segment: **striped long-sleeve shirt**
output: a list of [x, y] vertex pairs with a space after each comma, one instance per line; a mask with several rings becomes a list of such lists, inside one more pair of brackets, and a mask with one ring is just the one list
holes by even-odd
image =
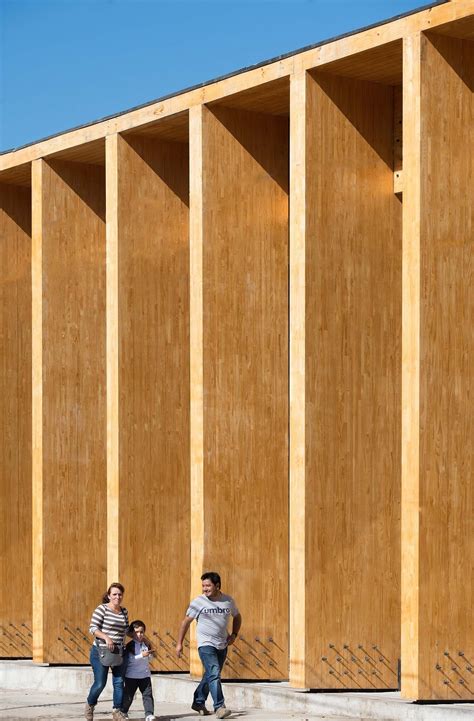
[[[128, 613], [126, 608], [121, 607], [121, 612], [117, 614], [112, 611], [107, 604], [100, 604], [94, 611], [92, 615], [89, 630], [92, 635], [98, 630], [109, 636], [115, 643], [122, 644], [124, 637], [129, 626]], [[106, 644], [104, 639], [96, 639], [100, 645]]]

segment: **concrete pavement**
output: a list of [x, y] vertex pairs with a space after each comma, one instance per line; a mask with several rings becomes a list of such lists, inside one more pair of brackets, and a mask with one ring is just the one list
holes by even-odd
[[[55, 693], [35, 690], [1, 690], [0, 695], [0, 720], [5, 721], [18, 721], [26, 719], [35, 719], [35, 721], [60, 721], [84, 719], [83, 713], [85, 700], [83, 695], [73, 694], [67, 694], [59, 695]], [[244, 721], [315, 721], [321, 719], [325, 721], [340, 721], [336, 717], [302, 714], [293, 714], [247, 708], [234, 711], [229, 718]], [[155, 713], [160, 721], [196, 721], [201, 717], [191, 710], [189, 704], [161, 703], [155, 698]], [[95, 721], [111, 721], [111, 697], [104, 692], [104, 700], [100, 700], [96, 708]], [[144, 715], [141, 703], [141, 697], [139, 691], [129, 713], [130, 721], [144, 720]], [[216, 717], [210, 716], [210, 721]]]
[[[294, 690], [285, 682], [238, 682], [224, 682], [224, 694], [228, 708], [238, 709], [233, 718], [241, 717], [247, 721], [271, 720], [276, 721], [326, 719], [333, 721], [339, 719], [365, 721], [474, 721], [474, 703], [415, 704], [402, 699], [399, 692], [350, 692], [308, 692]], [[93, 679], [90, 666], [43, 666], [28, 660], [1, 660], [0, 665], [0, 715], [0, 720], [5, 719], [81, 719], [84, 702]], [[189, 708], [196, 683], [186, 674], [154, 674], [152, 680], [158, 713], [165, 719], [199, 719]], [[97, 721], [111, 721], [111, 682], [110, 679], [97, 715]], [[140, 697], [132, 708], [132, 719], [143, 719]]]

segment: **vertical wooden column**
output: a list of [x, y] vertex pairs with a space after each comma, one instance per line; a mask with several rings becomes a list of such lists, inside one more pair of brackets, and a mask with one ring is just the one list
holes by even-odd
[[202, 528], [203, 545], [194, 545], [192, 574], [196, 580], [204, 569], [221, 572], [224, 590], [235, 596], [246, 624], [238, 643], [230, 651], [226, 674], [236, 678], [288, 678], [288, 281], [288, 122], [286, 118], [221, 107], [205, 108], [192, 115], [191, 138], [202, 129], [202, 140], [194, 136], [198, 148], [191, 149], [191, 202], [197, 205], [191, 208], [192, 328], [192, 435], [193, 487], [198, 491], [193, 513], [198, 532]]
[[403, 475], [402, 695], [407, 698], [434, 700], [465, 700], [474, 698], [473, 666], [474, 638], [472, 627], [474, 537], [472, 531], [472, 510], [474, 506], [472, 397], [474, 380], [473, 359], [473, 192], [474, 42], [453, 37], [423, 34], [406, 39], [404, 63], [404, 218], [403, 379]]
[[0, 657], [31, 657], [32, 612], [31, 495], [31, 188], [0, 184], [0, 519]]
[[[144, 619], [149, 634], [158, 648], [153, 668], [160, 671], [187, 670], [187, 658], [177, 660], [174, 651], [177, 631], [189, 601], [190, 567], [189, 392], [189, 152], [187, 143], [134, 134], [115, 138], [117, 205], [117, 243], [114, 260], [108, 267], [117, 277], [117, 300], [110, 298], [110, 309], [118, 307], [118, 377], [114, 397], [118, 397], [118, 419], [110, 413], [119, 437], [118, 458], [118, 561], [119, 577], [126, 587], [126, 604], [132, 616]], [[108, 497], [115, 508], [115, 491]]]
[[306, 319], [305, 286], [306, 264], [305, 260], [306, 244], [306, 154], [307, 114], [310, 110], [308, 104], [307, 91], [309, 80], [308, 74], [304, 71], [291, 76], [290, 93], [290, 224], [289, 228], [290, 288], [289, 318], [290, 324], [290, 381], [289, 385], [290, 417], [290, 457], [289, 576], [289, 625], [290, 657], [289, 676], [291, 685], [300, 688], [306, 688], [306, 608], [312, 604], [306, 593], [306, 474], [305, 469], [306, 443], [305, 323]]
[[35, 160], [32, 164], [32, 274], [32, 452], [32, 613], [33, 661], [44, 662], [44, 598], [43, 593], [44, 579], [43, 575], [44, 557], [43, 534], [43, 264], [42, 259], [43, 237], [43, 196], [44, 160]]
[[[190, 168], [190, 488], [191, 492], [190, 509], [191, 561], [191, 598], [201, 593], [200, 576], [204, 569], [205, 532], [204, 527], [204, 448], [203, 444], [204, 428], [203, 399], [203, 164], [204, 141], [203, 128], [203, 116], [206, 110], [203, 106], [195, 106], [189, 110]], [[199, 676], [202, 666], [197, 652], [195, 623], [190, 630], [191, 643], [190, 650], [190, 671], [195, 676]]]
[[38, 160], [33, 165], [33, 526], [34, 545], [33, 578], [34, 658], [38, 662], [86, 663], [90, 641], [87, 630], [91, 612], [106, 584], [106, 392], [105, 359], [105, 181], [103, 168], [74, 162]]
[[[291, 429], [292, 569], [300, 586], [292, 587], [292, 635], [294, 639], [291, 682], [294, 686], [331, 689], [398, 688], [397, 668], [400, 651], [400, 485], [401, 311], [401, 203], [393, 192], [393, 89], [390, 85], [319, 73], [294, 78], [292, 100], [293, 175], [291, 279], [292, 404]], [[304, 312], [304, 321], [295, 314]]]
[[403, 237], [402, 370], [402, 446], [401, 450], [402, 470], [401, 547], [401, 688], [403, 696], [417, 698], [418, 693], [419, 638], [419, 396], [420, 350], [420, 245], [421, 119], [420, 34], [404, 39], [403, 116], [403, 133], [404, 139], [403, 158], [405, 187], [403, 202]]
[[120, 511], [119, 496], [119, 326], [118, 233], [119, 214], [118, 203], [118, 150], [119, 136], [114, 134], [106, 137], [106, 369], [107, 463], [107, 587], [112, 583], [119, 580], [119, 517]]

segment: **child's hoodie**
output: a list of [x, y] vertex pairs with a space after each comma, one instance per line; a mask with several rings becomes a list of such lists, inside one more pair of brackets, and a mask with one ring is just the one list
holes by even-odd
[[141, 652], [151, 650], [151, 645], [146, 638], [141, 642], [134, 639], [128, 642], [125, 648], [125, 677], [137, 679], [145, 678], [151, 676], [149, 665], [150, 657], [151, 656], [143, 657]]

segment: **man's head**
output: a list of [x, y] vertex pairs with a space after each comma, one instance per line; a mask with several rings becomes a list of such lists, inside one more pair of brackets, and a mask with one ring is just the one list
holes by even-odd
[[221, 579], [219, 574], [215, 572], [206, 572], [201, 576], [202, 586], [202, 591], [204, 595], [211, 598], [218, 594], [219, 594], [221, 586]]

